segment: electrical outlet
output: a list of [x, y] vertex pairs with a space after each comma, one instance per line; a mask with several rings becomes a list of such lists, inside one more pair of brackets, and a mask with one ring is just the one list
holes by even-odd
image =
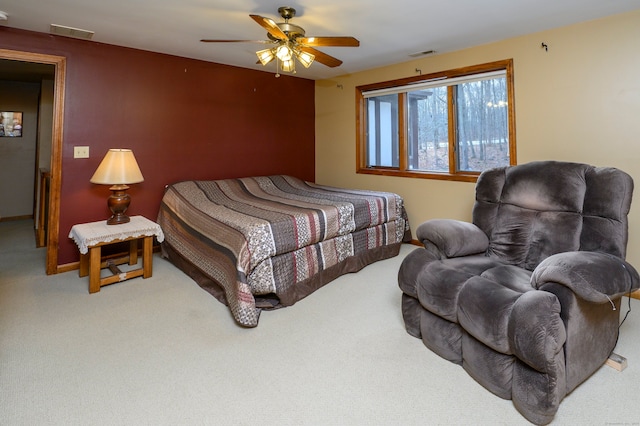
[[89, 147], [87, 146], [75, 146], [74, 149], [74, 158], [89, 158]]

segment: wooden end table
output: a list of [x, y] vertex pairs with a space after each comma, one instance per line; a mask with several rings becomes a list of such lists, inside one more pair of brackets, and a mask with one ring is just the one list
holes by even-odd
[[[69, 236], [78, 245], [81, 255], [79, 277], [89, 276], [89, 293], [99, 292], [101, 287], [110, 284], [141, 276], [146, 279], [152, 276], [152, 249], [154, 236], [161, 242], [165, 239], [160, 225], [142, 216], [132, 216], [129, 223], [114, 225], [107, 225], [106, 220], [96, 222], [74, 225], [71, 229]], [[128, 256], [121, 258], [102, 261], [101, 248], [107, 245], [126, 241], [130, 242]], [[118, 265], [126, 263], [130, 265], [136, 265], [138, 261], [138, 242], [141, 238], [143, 240], [142, 257], [142, 267], [124, 272], [119, 269]], [[113, 275], [101, 278], [101, 272], [102, 268], [108, 268]]]

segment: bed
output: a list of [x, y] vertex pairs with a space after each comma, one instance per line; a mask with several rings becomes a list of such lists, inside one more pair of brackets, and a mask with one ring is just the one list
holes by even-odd
[[203, 181], [183, 181], [168, 186], [161, 202], [158, 219], [165, 236], [161, 246], [162, 255], [191, 277], [205, 290], [228, 306], [235, 321], [245, 327], [256, 327], [262, 310], [290, 306], [341, 275], [359, 270], [370, 263], [396, 256], [402, 243], [410, 240], [411, 236], [402, 198], [394, 193], [344, 189], [319, 185], [286, 175], [269, 176]]

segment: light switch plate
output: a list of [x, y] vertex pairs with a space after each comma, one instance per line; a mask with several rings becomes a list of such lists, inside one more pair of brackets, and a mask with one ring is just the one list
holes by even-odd
[[89, 147], [87, 146], [75, 146], [74, 149], [74, 158], [89, 158]]

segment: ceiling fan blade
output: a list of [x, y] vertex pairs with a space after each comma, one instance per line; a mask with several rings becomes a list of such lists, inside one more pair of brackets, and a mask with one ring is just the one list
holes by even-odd
[[274, 37], [281, 40], [287, 40], [288, 38], [286, 34], [278, 27], [274, 21], [269, 18], [267, 18], [257, 15], [249, 15], [251, 18], [264, 28]]
[[300, 45], [297, 47], [302, 51], [315, 55], [315, 61], [319, 62], [329, 67], [336, 67], [342, 64], [342, 61], [336, 58], [331, 56], [311, 47]]
[[296, 39], [297, 43], [303, 44], [307, 46], [324, 46], [347, 47], [357, 47], [361, 44], [358, 40], [353, 37], [301, 37]]
[[271, 41], [263, 40], [234, 40], [214, 39], [202, 39], [201, 42], [212, 43], [225, 43], [242, 42], [263, 43], [272, 43]]

